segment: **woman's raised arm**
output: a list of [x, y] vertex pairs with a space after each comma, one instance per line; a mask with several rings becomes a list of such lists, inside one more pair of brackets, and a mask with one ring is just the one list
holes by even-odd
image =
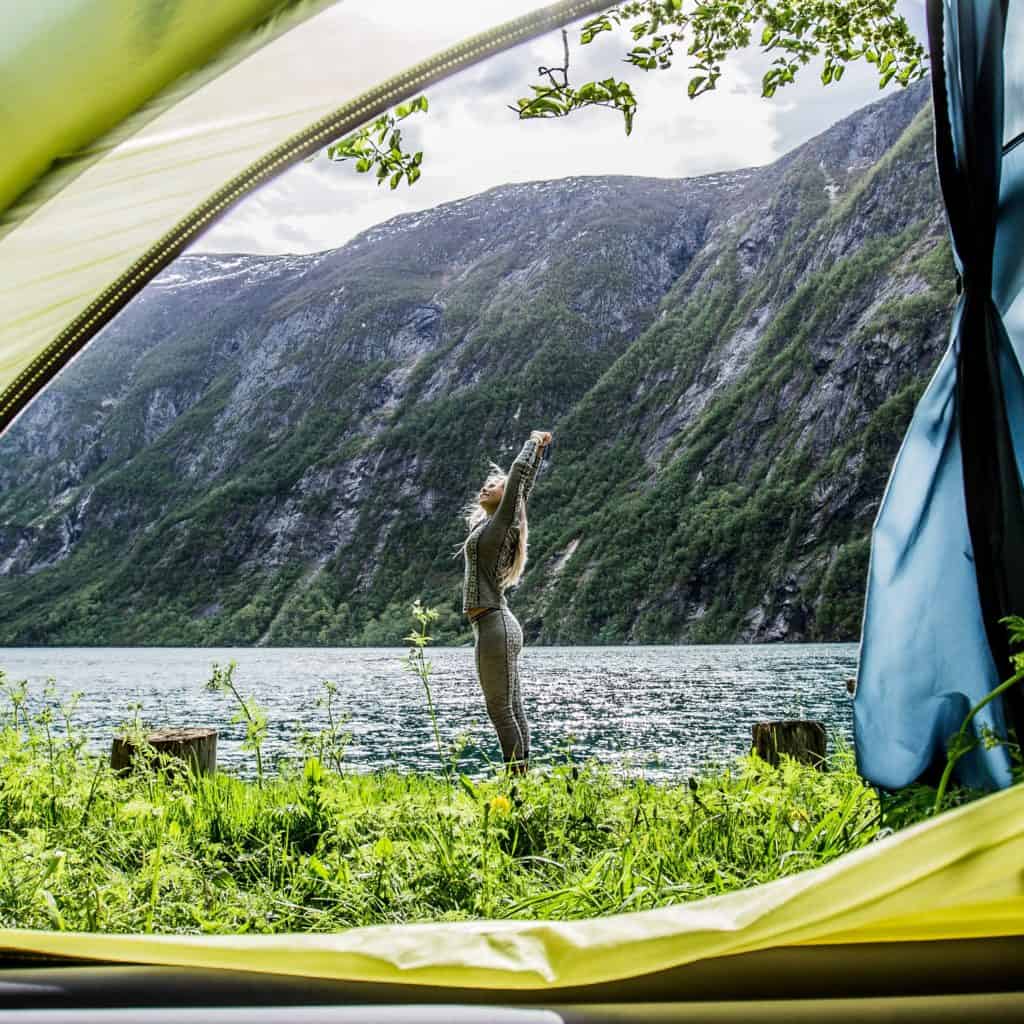
[[532, 489], [544, 450], [551, 440], [551, 433], [544, 431], [533, 431], [510, 468], [503, 495], [494, 517], [495, 522], [507, 527], [514, 522], [518, 503], [527, 500]]

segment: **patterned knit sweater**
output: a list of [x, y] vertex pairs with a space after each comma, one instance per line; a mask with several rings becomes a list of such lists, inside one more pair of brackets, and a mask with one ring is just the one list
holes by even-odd
[[532, 489], [543, 451], [534, 439], [530, 439], [525, 444], [510, 469], [501, 501], [493, 515], [476, 526], [467, 540], [464, 551], [463, 613], [473, 608], [496, 608], [506, 605], [500, 580], [501, 574], [513, 561], [519, 539], [520, 510], [524, 507]]

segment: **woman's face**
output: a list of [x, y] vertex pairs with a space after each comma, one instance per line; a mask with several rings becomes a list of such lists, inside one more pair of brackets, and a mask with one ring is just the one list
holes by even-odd
[[496, 510], [500, 502], [504, 492], [504, 481], [499, 479], [497, 480], [488, 480], [483, 486], [478, 493], [478, 501], [482, 508], [490, 514]]

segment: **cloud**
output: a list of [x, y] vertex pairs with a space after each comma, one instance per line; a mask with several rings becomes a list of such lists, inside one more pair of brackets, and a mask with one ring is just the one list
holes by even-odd
[[[371, 175], [357, 175], [350, 163], [335, 164], [323, 158], [300, 164], [243, 202], [194, 246], [201, 251], [310, 252], [340, 246], [361, 230], [402, 213], [427, 208], [505, 183], [583, 175], [623, 174], [662, 177], [684, 177], [768, 163], [880, 95], [873, 67], [853, 64], [839, 85], [823, 88], [813, 64], [771, 101], [760, 99], [760, 80], [769, 60], [755, 50], [732, 56], [717, 90], [692, 102], [685, 97], [688, 69], [646, 73], [622, 63], [624, 48], [621, 34], [600, 36], [588, 47], [577, 46], [578, 31], [571, 31], [571, 80], [580, 82], [613, 74], [631, 82], [640, 104], [633, 135], [625, 137], [621, 115], [606, 109], [584, 110], [565, 120], [521, 121], [507, 107], [537, 79], [537, 67], [562, 63], [561, 33], [550, 33], [466, 70], [428, 90], [430, 113], [415, 115], [403, 124], [406, 148], [425, 150], [423, 176], [415, 187], [377, 188]], [[434, 32], [458, 16], [458, 5], [345, 0], [367, 20], [395, 31]], [[495, 23], [534, 8], [533, 0], [474, 0], [492, 7]], [[899, 6], [916, 32], [923, 31], [923, 0], [904, 0]]]

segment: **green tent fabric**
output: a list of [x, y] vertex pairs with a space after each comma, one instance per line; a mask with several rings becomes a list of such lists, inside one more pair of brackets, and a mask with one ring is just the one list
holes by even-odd
[[[239, 35], [248, 40], [264, 39], [327, 6], [323, 3], [282, 4], [279, 0], [232, 0], [213, 5], [200, 0], [161, 4], [124, 0], [70, 5], [64, 0], [36, 0], [31, 4], [8, 5], [0, 38], [0, 57], [5, 95], [18, 101], [6, 104], [2, 112], [6, 157], [0, 169], [0, 210], [9, 207], [13, 200], [45, 173], [55, 161], [90, 149], [92, 143], [185, 73], [226, 66], [223, 52]], [[182, 95], [172, 89], [161, 105]], [[193, 89], [204, 76], [196, 73], [190, 81]]]
[[[163, 267], [244, 194], [309, 153], [441, 77], [525, 39], [605, 6], [603, 2], [563, 2], [496, 29], [485, 24], [469, 3], [459, 37], [374, 38], [344, 4], [225, 2], [216, 7], [193, 0], [166, 3], [120, 0], [112, 24], [110, 0], [82, 0], [72, 7], [49, 0], [28, 20], [9, 3], [0, 15], [0, 55], [5, 95], [20, 98], [0, 110], [0, 126], [13, 147], [0, 174], [0, 194], [7, 205], [0, 227], [0, 429]], [[882, 841], [823, 868], [729, 896], [660, 910], [578, 922], [473, 922], [360, 929], [333, 935], [196, 937], [89, 935], [2, 930], [0, 945], [8, 950], [124, 962], [234, 968], [402, 985], [431, 983], [460, 991], [536, 990], [595, 985], [712, 958], [780, 948], [932, 942], [1020, 935], [1024, 928], [1024, 790], [1018, 786]], [[41, 37], [76, 42], [112, 75], [93, 95], [74, 96], [66, 119], [58, 115], [76, 76], [49, 78]]]

